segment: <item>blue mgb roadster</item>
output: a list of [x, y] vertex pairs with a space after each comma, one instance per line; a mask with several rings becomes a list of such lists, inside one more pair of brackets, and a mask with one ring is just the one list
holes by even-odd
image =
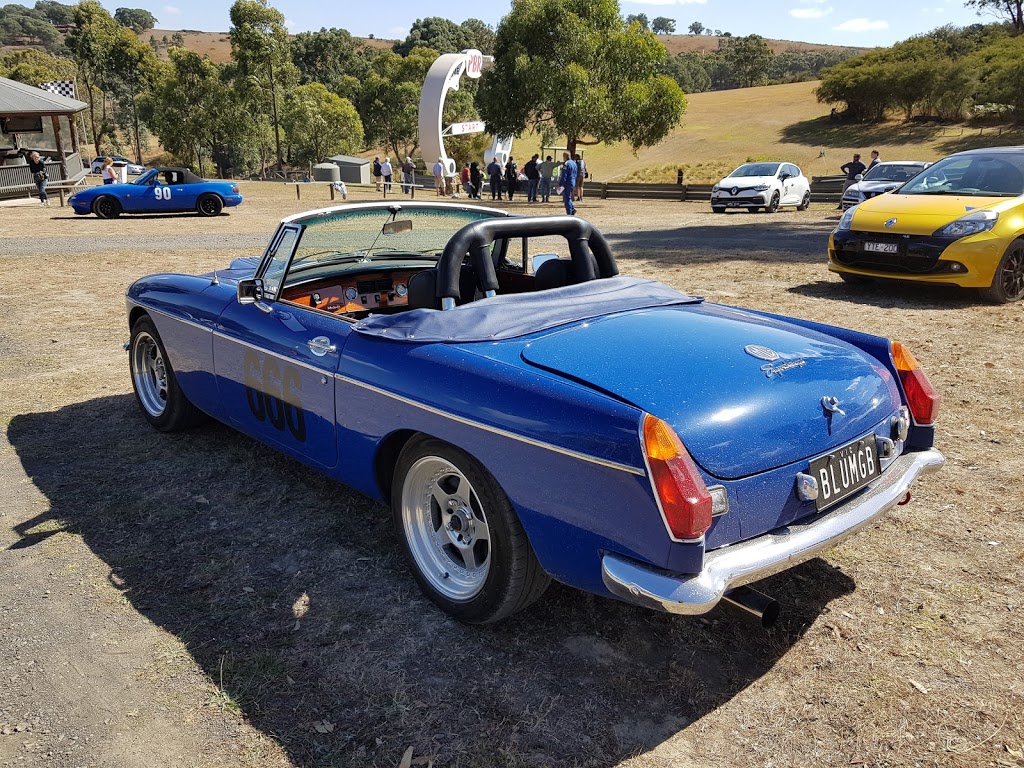
[[159, 431], [181, 430], [211, 416], [391, 506], [400, 541], [426, 594], [446, 612], [468, 623], [499, 621], [539, 599], [552, 578], [581, 589], [677, 614], [704, 614], [724, 598], [770, 623], [779, 606], [747, 585], [812, 557], [906, 499], [917, 476], [940, 468], [944, 458], [932, 445], [939, 399], [911, 353], [896, 341], [827, 326], [704, 302], [653, 281], [621, 276], [604, 237], [587, 222], [571, 217], [516, 218], [487, 208], [439, 203], [383, 203], [342, 206], [289, 217], [281, 223], [262, 257], [236, 260], [229, 268], [200, 276], [157, 274], [136, 281], [127, 292], [130, 373], [143, 416]]

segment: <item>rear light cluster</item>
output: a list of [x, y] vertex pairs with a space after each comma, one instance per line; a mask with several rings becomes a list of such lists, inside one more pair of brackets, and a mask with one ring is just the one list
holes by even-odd
[[907, 403], [915, 423], [922, 426], [928, 426], [934, 424], [938, 414], [941, 398], [931, 384], [914, 356], [900, 342], [892, 341], [892, 358], [899, 375], [907, 399]]
[[667, 423], [647, 413], [643, 426], [644, 448], [654, 487], [668, 526], [674, 538], [684, 540], [699, 539], [710, 527], [712, 522], [713, 500], [692, 459], [675, 433]]

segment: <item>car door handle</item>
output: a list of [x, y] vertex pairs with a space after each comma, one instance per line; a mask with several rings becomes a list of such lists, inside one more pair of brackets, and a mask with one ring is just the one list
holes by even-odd
[[329, 353], [336, 353], [337, 349], [336, 345], [331, 343], [330, 339], [324, 336], [318, 336], [308, 341], [307, 343], [312, 353], [317, 356], [324, 356]]

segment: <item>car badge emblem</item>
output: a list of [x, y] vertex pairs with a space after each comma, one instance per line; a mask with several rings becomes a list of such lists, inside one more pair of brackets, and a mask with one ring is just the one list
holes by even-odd
[[744, 351], [755, 358], [769, 362], [773, 362], [779, 359], [780, 355], [775, 351], [765, 346], [752, 344], [744, 347]]
[[738, 187], [735, 186], [731, 188], [731, 193], [733, 196], [737, 195], [739, 190]]
[[884, 226], [888, 228], [889, 228], [893, 226], [897, 223], [897, 218], [894, 217], [884, 222]]

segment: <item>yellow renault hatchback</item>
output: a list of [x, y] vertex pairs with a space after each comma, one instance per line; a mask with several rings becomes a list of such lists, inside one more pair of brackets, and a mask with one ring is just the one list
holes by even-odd
[[891, 193], [879, 195], [845, 211], [829, 240], [829, 269], [848, 282], [861, 282], [871, 279], [890, 279], [949, 284], [978, 289], [985, 298], [998, 304], [1024, 299], [1024, 147], [1003, 147], [973, 150], [954, 154], [928, 167]]

